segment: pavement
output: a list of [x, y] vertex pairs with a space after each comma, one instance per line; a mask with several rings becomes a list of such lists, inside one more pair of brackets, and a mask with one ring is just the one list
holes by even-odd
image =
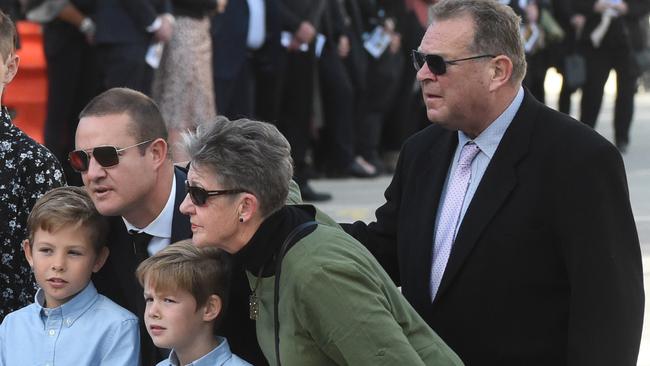
[[[624, 156], [632, 206], [640, 240], [643, 259], [645, 293], [650, 295], [650, 91], [640, 91], [635, 98], [636, 107], [631, 132], [631, 141], [627, 152]], [[311, 181], [315, 190], [333, 193], [332, 201], [316, 205], [339, 222], [350, 222], [363, 219], [367, 222], [374, 220], [374, 210], [384, 203], [383, 193], [390, 182], [390, 176], [370, 179], [323, 179]], [[615, 87], [614, 78], [610, 76], [596, 130], [609, 140], [613, 142], [613, 110]], [[650, 298], [646, 302], [645, 313], [646, 317], [638, 362], [638, 366], [650, 366]], [[559, 77], [551, 70], [547, 76], [546, 90], [549, 105], [556, 106], [559, 89]], [[573, 96], [572, 115], [576, 116], [580, 97], [579, 92]]]

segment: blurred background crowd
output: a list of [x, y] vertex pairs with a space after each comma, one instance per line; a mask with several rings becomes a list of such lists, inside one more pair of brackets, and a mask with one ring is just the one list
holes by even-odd
[[[330, 198], [329, 193], [313, 191], [308, 181], [317, 177], [372, 177], [392, 171], [402, 142], [409, 136], [428, 124], [410, 52], [418, 47], [429, 21], [428, 10], [435, 1], [427, 0], [0, 0], [0, 7], [18, 20], [25, 19], [42, 25], [42, 40], [47, 69], [48, 93], [43, 136], [44, 144], [63, 162], [74, 148], [74, 135], [79, 112], [92, 97], [112, 87], [124, 86], [150, 94], [159, 105], [169, 129], [172, 148], [180, 133], [220, 114], [232, 119], [247, 117], [275, 123], [291, 143], [297, 181], [306, 201], [323, 201]], [[594, 127], [603, 101], [603, 89], [611, 70], [616, 70], [617, 95], [614, 120], [615, 142], [623, 154], [627, 148], [634, 107], [633, 101], [642, 73], [650, 67], [647, 35], [650, 0], [500, 0], [512, 6], [522, 18], [521, 34], [525, 41], [529, 67], [524, 84], [538, 100], [544, 101], [544, 83], [548, 68], [554, 68], [564, 77], [558, 106], [551, 106], [567, 113], [571, 110], [571, 95], [581, 89], [578, 119]], [[80, 178], [65, 163], [68, 183], [81, 185]], [[175, 161], [184, 161], [183, 153], [175, 148]]]

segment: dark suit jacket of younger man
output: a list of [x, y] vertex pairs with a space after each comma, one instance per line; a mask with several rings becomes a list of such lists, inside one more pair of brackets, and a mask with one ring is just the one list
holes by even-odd
[[413, 136], [404, 145], [393, 180], [385, 193], [386, 203], [376, 211], [377, 221], [369, 225], [359, 222], [345, 228], [368, 247], [392, 276], [401, 284], [404, 295], [427, 322], [468, 365], [636, 365], [643, 319], [644, 299], [640, 247], [629, 199], [625, 172], [621, 156], [615, 147], [590, 128], [539, 103], [526, 90], [523, 102], [492, 158], [462, 221], [435, 301], [431, 301], [429, 288], [435, 217], [451, 158], [458, 142], [457, 133], [434, 125]]

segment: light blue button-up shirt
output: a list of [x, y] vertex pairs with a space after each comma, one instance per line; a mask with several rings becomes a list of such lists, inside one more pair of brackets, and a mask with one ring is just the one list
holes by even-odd
[[169, 358], [157, 364], [157, 366], [250, 366], [252, 365], [237, 356], [231, 353], [227, 340], [222, 337], [217, 337], [219, 344], [217, 347], [207, 354], [199, 359], [192, 362], [186, 365], [181, 365], [174, 350], [171, 351]]
[[[456, 230], [459, 228], [470, 203], [489, 164], [499, 144], [507, 129], [510, 125], [520, 107], [525, 93], [521, 87], [511, 103], [501, 115], [493, 122], [478, 136], [472, 141], [481, 149], [480, 153], [476, 156], [471, 165], [471, 176], [461, 211]], [[457, 147], [442, 191], [441, 198], [437, 212], [434, 233], [437, 232], [438, 222], [449, 180], [452, 174], [456, 170], [463, 146], [471, 140], [465, 133], [458, 131], [458, 138], [459, 142]]]
[[140, 346], [138, 320], [136, 316], [98, 293], [91, 281], [83, 290], [66, 303], [56, 308], [44, 308], [44, 291], [39, 289], [35, 297], [36, 302], [9, 314], [0, 326], [0, 366], [20, 366], [24, 365], [59, 366], [76, 365], [135, 366], [139, 365], [139, 352]]

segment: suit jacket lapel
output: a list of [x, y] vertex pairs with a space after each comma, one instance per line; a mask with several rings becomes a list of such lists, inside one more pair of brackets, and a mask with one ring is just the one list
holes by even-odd
[[186, 173], [180, 168], [175, 168], [176, 184], [176, 188], [172, 226], [171, 243], [190, 238], [192, 237], [191, 227], [188, 216], [182, 214], [179, 208], [186, 195], [184, 184], [187, 177]]
[[467, 210], [460, 227], [450, 255], [440, 287], [436, 295], [436, 300], [441, 297], [453, 281], [478, 240], [493, 217], [499, 210], [517, 184], [516, 166], [527, 154], [532, 132], [535, 122], [536, 111], [540, 106], [539, 102], [533, 99], [527, 89], [521, 106], [503, 137], [493, 157], [490, 162]]
[[414, 245], [411, 264], [415, 267], [410, 272], [414, 277], [407, 282], [415, 285], [411, 294], [409, 295], [413, 302], [417, 303], [416, 308], [422, 307], [427, 308], [431, 305], [429, 280], [431, 269], [435, 221], [442, 190], [453, 155], [458, 142], [457, 133], [453, 131], [444, 131], [441, 137], [433, 142], [429, 152], [419, 157], [420, 161], [413, 166], [425, 168], [419, 173], [413, 173], [419, 175], [415, 188], [414, 196], [421, 200], [420, 213], [413, 218], [417, 221], [413, 227], [426, 229], [414, 231], [417, 236], [413, 238], [413, 243], [420, 243], [420, 245]]

